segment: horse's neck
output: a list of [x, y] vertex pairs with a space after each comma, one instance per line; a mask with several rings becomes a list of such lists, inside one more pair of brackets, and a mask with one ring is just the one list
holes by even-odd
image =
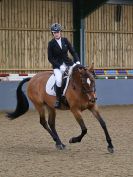
[[71, 82], [71, 83], [79, 88], [81, 88], [82, 85], [81, 80], [79, 74], [75, 73], [73, 75], [72, 73]]

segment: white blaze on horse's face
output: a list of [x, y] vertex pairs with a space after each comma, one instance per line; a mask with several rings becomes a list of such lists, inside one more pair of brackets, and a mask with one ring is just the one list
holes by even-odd
[[91, 82], [89, 78], [88, 79], [87, 77], [87, 82], [90, 86]]

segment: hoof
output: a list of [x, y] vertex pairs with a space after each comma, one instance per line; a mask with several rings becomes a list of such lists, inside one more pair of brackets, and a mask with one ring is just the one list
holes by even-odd
[[109, 153], [114, 153], [114, 149], [111, 147], [106, 148], [108, 149]]
[[73, 143], [73, 139], [71, 138], [69, 141], [70, 144]]
[[73, 143], [81, 142], [81, 138], [80, 140], [78, 137], [74, 137], [70, 139], [69, 142], [70, 144]]
[[63, 144], [61, 144], [57, 145], [56, 143], [56, 147], [58, 150], [62, 150], [66, 148], [67, 147]]

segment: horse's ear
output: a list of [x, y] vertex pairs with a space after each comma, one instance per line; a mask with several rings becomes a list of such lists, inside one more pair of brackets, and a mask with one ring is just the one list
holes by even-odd
[[78, 68], [79, 73], [81, 73], [83, 70], [83, 68]]
[[93, 72], [94, 70], [94, 61], [88, 69], [90, 72]]

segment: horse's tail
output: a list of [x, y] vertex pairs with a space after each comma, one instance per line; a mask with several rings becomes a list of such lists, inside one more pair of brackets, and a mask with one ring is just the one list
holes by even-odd
[[24, 83], [29, 81], [31, 78], [27, 78], [23, 80], [19, 83], [19, 84], [17, 88], [16, 94], [17, 100], [17, 105], [15, 111], [10, 113], [7, 113], [7, 117], [11, 118], [9, 119], [13, 119], [17, 118], [27, 112], [29, 108], [29, 103], [27, 98], [22, 89], [22, 87]]

